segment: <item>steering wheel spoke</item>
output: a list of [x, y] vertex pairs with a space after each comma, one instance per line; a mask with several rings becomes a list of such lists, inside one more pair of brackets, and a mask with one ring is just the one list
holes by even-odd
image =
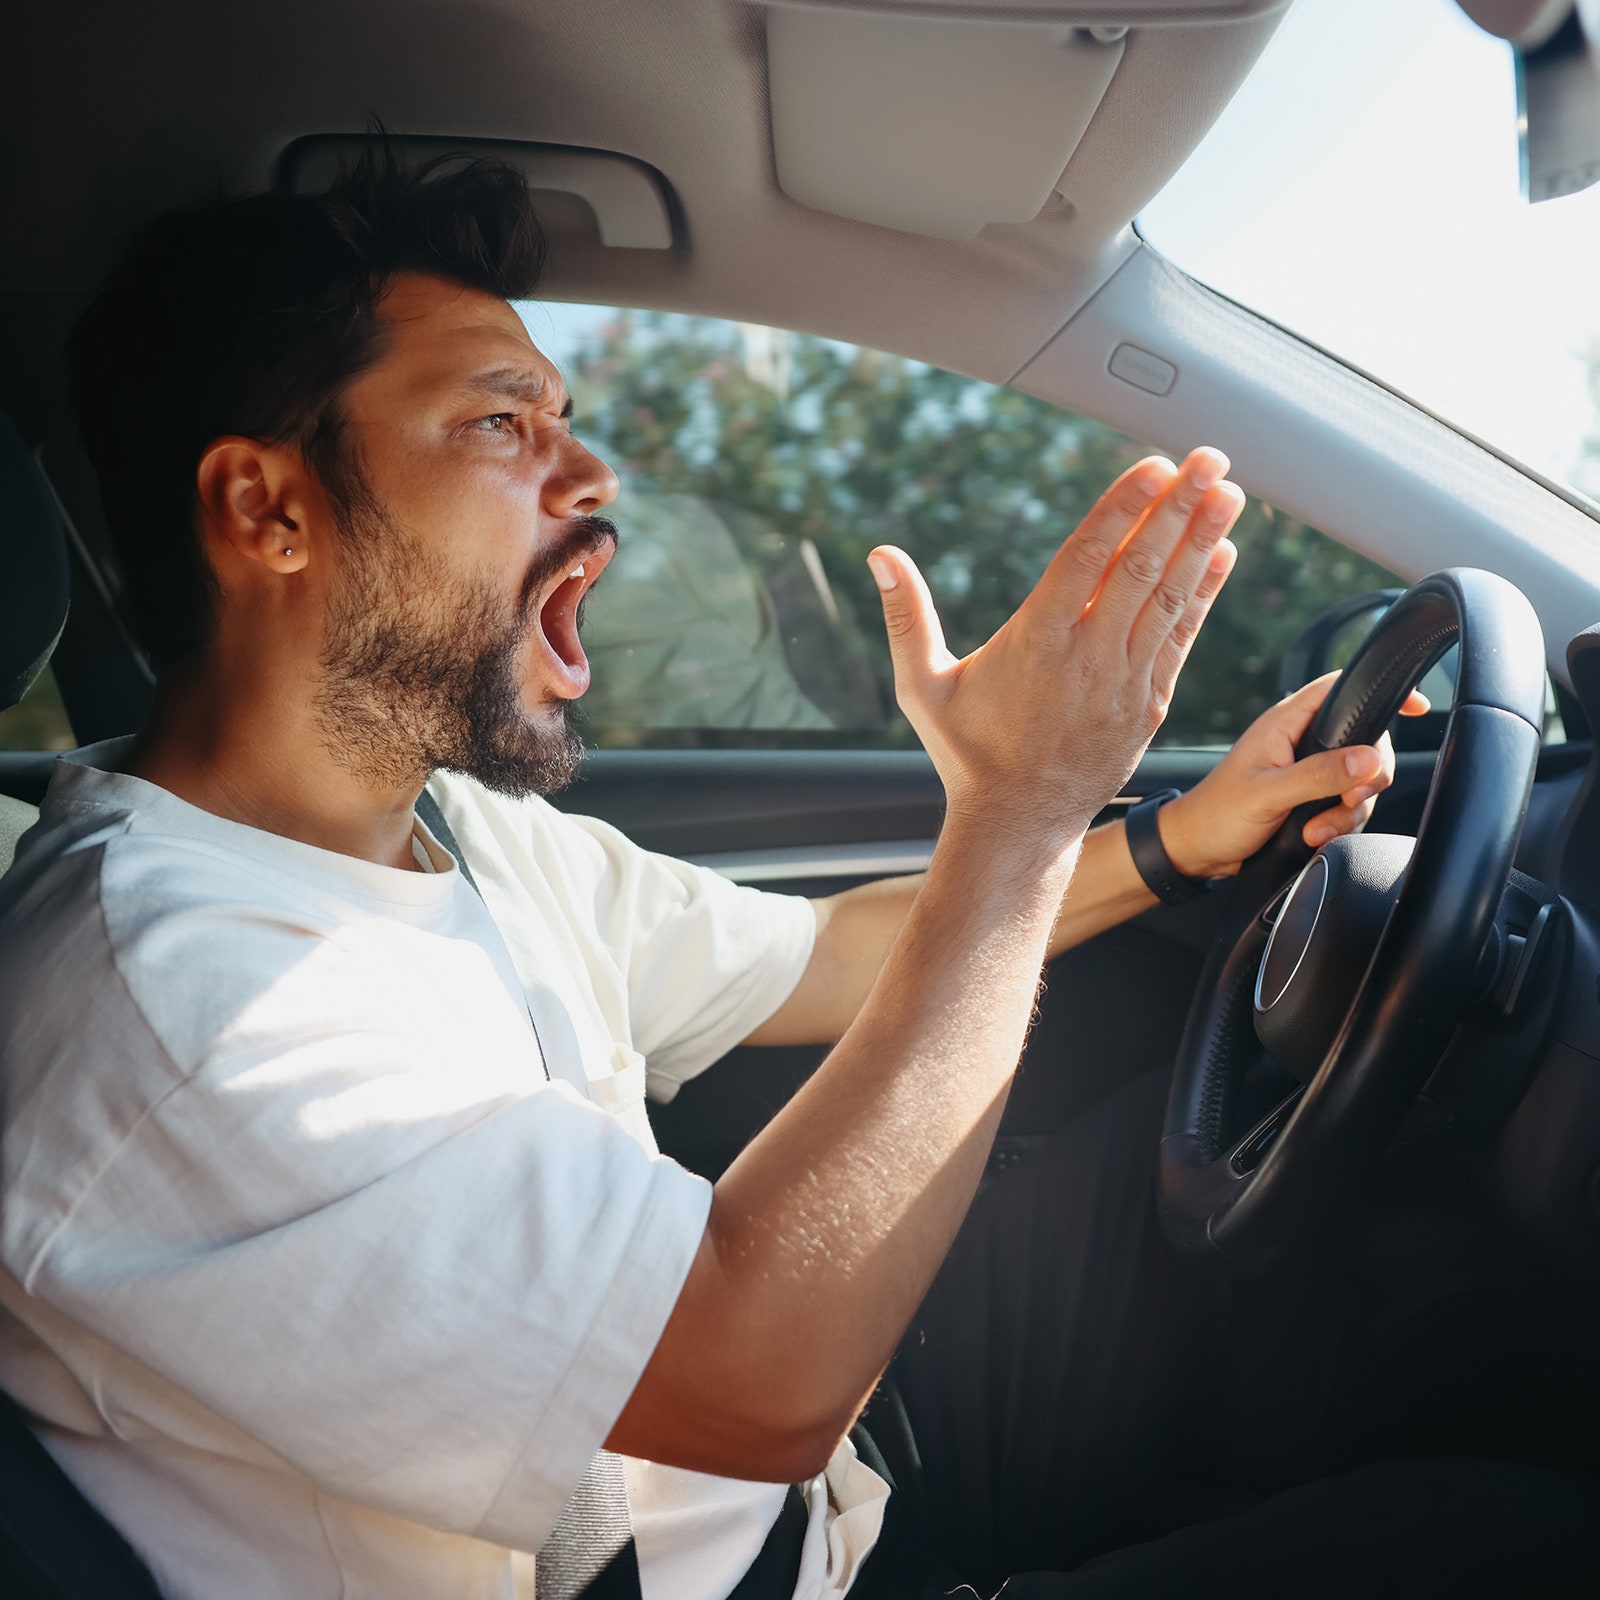
[[1282, 1131], [1305, 1092], [1305, 1085], [1300, 1085], [1268, 1112], [1234, 1148], [1228, 1159], [1229, 1166], [1236, 1175], [1242, 1178], [1253, 1172]]

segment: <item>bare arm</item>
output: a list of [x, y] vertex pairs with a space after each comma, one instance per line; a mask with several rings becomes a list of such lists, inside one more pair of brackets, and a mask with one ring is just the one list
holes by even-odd
[[[840, 1039], [863, 1005], [927, 878], [923, 873], [875, 881], [814, 902], [818, 929], [811, 959], [795, 989], [778, 1011], [749, 1036], [747, 1043], [759, 1045], [826, 1043]], [[1116, 822], [1091, 831], [1084, 840], [1069, 890], [1059, 902], [1044, 959], [1052, 958], [1156, 903], [1138, 874], [1124, 842], [1122, 823]]]
[[1210, 453], [1193, 457], [1183, 473], [1151, 460], [1125, 473], [1058, 555], [1029, 600], [986, 646], [958, 663], [945, 650], [926, 585], [903, 553], [875, 551], [895, 663], [897, 695], [942, 774], [950, 809], [933, 861], [864, 1005], [820, 1070], [717, 1182], [705, 1236], [659, 1344], [609, 1438], [612, 1448], [662, 1462], [752, 1479], [795, 1480], [820, 1470], [872, 1387], [954, 1236], [976, 1185], [1026, 1032], [1042, 962], [1088, 822], [1126, 779], [1164, 710], [1178, 668], [1233, 555], [1224, 538], [1243, 497], [1217, 481], [1226, 464]]
[[[1386, 734], [1377, 746], [1358, 746], [1295, 760], [1294, 748], [1338, 675], [1330, 673], [1285, 698], [1262, 714], [1200, 785], [1161, 809], [1159, 825], [1167, 852], [1179, 870], [1196, 877], [1229, 876], [1275, 833], [1292, 809], [1307, 801], [1337, 796], [1337, 800], [1305, 823], [1304, 834], [1312, 848], [1365, 825], [1376, 796], [1394, 780], [1394, 753]], [[817, 934], [811, 960], [789, 999], [748, 1038], [751, 1044], [827, 1043], [839, 1039], [860, 1010], [925, 880], [918, 875], [880, 880], [816, 902]], [[1048, 941], [1048, 960], [1157, 903], [1134, 867], [1120, 820], [1089, 832]], [[1402, 712], [1415, 716], [1427, 710], [1427, 700], [1413, 692]]]
[[795, 1482], [820, 1470], [872, 1387], [955, 1233], [986, 1159], [1030, 1015], [1052, 909], [1071, 871], [1076, 849], [1069, 835], [1031, 857], [982, 837], [978, 829], [957, 829], [943, 842], [871, 999], [820, 1069], [716, 1184], [710, 1223], [665, 1335], [610, 1440], [614, 1448], [708, 1471]]

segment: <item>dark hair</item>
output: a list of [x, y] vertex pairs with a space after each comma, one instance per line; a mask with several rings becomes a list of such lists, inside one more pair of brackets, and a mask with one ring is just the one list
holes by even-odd
[[270, 193], [220, 200], [165, 214], [148, 226], [73, 332], [68, 348], [74, 403], [95, 469], [135, 631], [157, 669], [191, 658], [210, 636], [216, 584], [199, 542], [195, 513], [195, 468], [209, 442], [229, 433], [278, 444], [294, 441], [336, 500], [351, 478], [341, 445], [344, 388], [381, 353], [376, 305], [393, 275], [407, 270], [433, 274], [512, 300], [532, 294], [546, 251], [524, 176], [499, 161], [444, 156], [408, 171], [383, 142], [379, 142], [322, 195]]

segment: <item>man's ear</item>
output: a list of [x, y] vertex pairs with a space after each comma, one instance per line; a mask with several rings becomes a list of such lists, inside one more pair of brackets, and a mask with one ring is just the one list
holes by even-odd
[[203, 528], [227, 544], [239, 556], [283, 575], [304, 570], [311, 556], [307, 475], [293, 451], [237, 436], [224, 436], [213, 441], [203, 453], [197, 468], [197, 497]]

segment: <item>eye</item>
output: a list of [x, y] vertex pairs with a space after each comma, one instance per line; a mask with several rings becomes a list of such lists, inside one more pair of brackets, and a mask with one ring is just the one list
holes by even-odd
[[515, 413], [495, 413], [475, 420], [471, 425], [474, 430], [496, 433], [510, 432], [516, 420]]

